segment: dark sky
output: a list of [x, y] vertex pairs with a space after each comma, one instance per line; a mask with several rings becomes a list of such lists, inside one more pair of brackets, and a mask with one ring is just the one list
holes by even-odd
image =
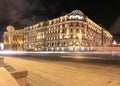
[[105, 2], [100, 0], [101, 1], [95, 0], [58, 0], [60, 1], [56, 0], [0, 0], [0, 37], [1, 37], [0, 41], [2, 41], [3, 30], [4, 31], [6, 31], [6, 27], [9, 25], [13, 25], [16, 29], [18, 29], [22, 28], [26, 26], [32, 25], [42, 20], [51, 19], [58, 17], [65, 14], [69, 13], [74, 10], [80, 10], [91, 19], [97, 23], [103, 25], [109, 31], [113, 34], [116, 36], [114, 37], [119, 37], [120, 35], [120, 1], [118, 0], [113, 0]]

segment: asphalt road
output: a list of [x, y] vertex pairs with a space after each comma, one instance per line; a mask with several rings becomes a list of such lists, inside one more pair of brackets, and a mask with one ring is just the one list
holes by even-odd
[[110, 52], [12, 52], [6, 53], [7, 52], [3, 53], [0, 53], [1, 56], [6, 56], [19, 57], [23, 57], [25, 59], [33, 59], [33, 57], [38, 60], [39, 59], [49, 60], [54, 61], [69, 61], [73, 62], [90, 64], [101, 65], [114, 65], [119, 66], [120, 64], [120, 53]]

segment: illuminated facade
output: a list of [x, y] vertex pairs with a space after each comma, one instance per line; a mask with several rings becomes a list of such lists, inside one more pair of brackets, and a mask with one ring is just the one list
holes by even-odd
[[[15, 30], [13, 38], [12, 46], [12, 50], [24, 51], [23, 50], [25, 49], [23, 49], [24, 35], [24, 29], [19, 29], [21, 30]], [[4, 49], [8, 50], [10, 44], [9, 43], [8, 36], [8, 32], [4, 32], [4, 37], [3, 35], [4, 40], [4, 44], [5, 48]]]
[[8, 33], [6, 32], [5, 31], [3, 37], [4, 49], [8, 49], [9, 48], [9, 44]]
[[96, 48], [94, 47], [99, 47], [109, 45], [111, 44], [113, 39], [111, 34], [102, 27], [83, 14], [80, 10], [75, 10], [70, 13], [64, 16], [50, 20], [44, 21], [45, 22], [40, 22], [34, 25], [27, 27], [24, 28], [24, 43], [23, 41], [24, 46], [24, 50], [27, 51], [27, 50], [40, 51], [44, 50], [47, 51], [72, 51], [89, 50], [93, 50]]

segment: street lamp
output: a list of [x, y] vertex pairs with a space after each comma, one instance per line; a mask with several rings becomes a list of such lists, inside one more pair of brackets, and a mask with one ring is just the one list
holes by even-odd
[[114, 54], [114, 46], [117, 45], [117, 42], [114, 40], [112, 44], [113, 44], [112, 50]]
[[115, 45], [117, 45], [117, 42], [114, 40], [112, 44]]
[[4, 44], [2, 43], [0, 43], [1, 50], [5, 49], [4, 48]]

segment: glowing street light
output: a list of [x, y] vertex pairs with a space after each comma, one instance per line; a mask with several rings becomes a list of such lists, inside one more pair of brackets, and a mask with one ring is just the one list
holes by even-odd
[[[117, 45], [117, 42], [114, 40], [112, 44], [115, 45]], [[113, 45], [112, 50], [113, 52], [112, 53], [114, 54], [114, 50], [115, 50]]]
[[1, 50], [5, 49], [4, 48], [4, 44], [2, 43], [0, 43]]
[[112, 44], [115, 45], [117, 45], [117, 42], [114, 40]]

